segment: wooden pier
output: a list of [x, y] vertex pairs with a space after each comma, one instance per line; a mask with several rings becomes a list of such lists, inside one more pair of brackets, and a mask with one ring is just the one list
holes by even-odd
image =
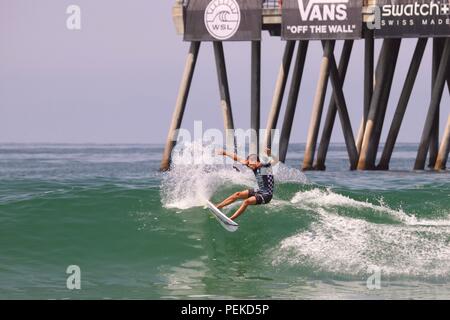
[[[334, 125], [338, 116], [344, 135], [350, 170], [388, 170], [390, 162], [417, 77], [420, 66], [427, 63], [423, 58], [427, 45], [432, 46], [433, 54], [432, 61], [427, 65], [432, 77], [432, 91], [427, 108], [427, 115], [422, 124], [422, 133], [413, 170], [445, 170], [450, 148], [450, 126], [449, 105], [441, 105], [442, 95], [450, 93], [450, 25], [442, 27], [439, 34], [408, 36], [404, 37], [416, 38], [416, 46], [412, 56], [407, 74], [401, 87], [401, 94], [396, 106], [394, 117], [391, 124], [385, 124], [385, 117], [391, 92], [403, 36], [399, 35], [384, 35], [380, 32], [370, 29], [367, 25], [376, 23], [380, 5], [376, 0], [368, 0], [360, 5], [362, 30], [361, 37], [340, 39], [338, 34], [336, 39], [330, 38], [322, 39], [323, 53], [316, 90], [314, 96], [304, 158], [300, 168], [304, 170], [325, 170], [327, 153]], [[281, 161], [285, 161], [299, 95], [309, 42], [318, 39], [285, 39], [285, 45], [267, 123], [264, 144], [270, 147], [273, 138], [271, 132], [278, 127], [280, 112], [286, 97], [285, 117], [280, 125], [279, 157]], [[363, 114], [362, 123], [351, 124], [343, 86], [347, 73], [354, 41], [364, 41], [364, 67], [361, 71], [361, 79], [364, 83], [364, 100], [360, 103]], [[181, 126], [192, 79], [202, 41], [191, 41], [185, 67], [161, 165], [161, 170], [169, 170], [171, 153], [176, 141], [176, 133]], [[260, 130], [261, 82], [261, 40], [251, 40], [251, 118], [250, 129]], [[214, 50], [224, 123], [224, 129], [229, 133], [234, 129], [233, 116], [227, 76], [225, 55], [221, 41], [214, 41]], [[268, 32], [273, 36], [282, 36], [283, 16], [281, 1], [263, 1], [261, 12], [261, 30]], [[186, 1], [176, 1], [172, 13], [176, 32], [180, 35], [186, 35]], [[343, 41], [344, 45], [339, 59], [336, 58], [334, 48], [337, 41]], [[449, 118], [440, 140], [439, 117]], [[251, 153], [257, 152], [259, 143], [257, 135], [251, 139]], [[375, 57], [374, 46], [376, 39], [383, 42], [378, 58]], [[388, 134], [382, 150], [380, 150], [380, 140], [383, 129], [387, 130]], [[333, 90], [326, 109], [324, 108], [327, 89]], [[233, 133], [227, 135], [227, 145], [234, 143]], [[320, 125], [324, 115], [326, 120], [321, 131]], [[377, 151], [381, 151], [381, 156], [378, 162]], [[388, 0], [381, 0], [382, 4], [389, 4]], [[358, 134], [354, 136], [353, 129], [358, 129]], [[287, 82], [292, 71], [291, 83]], [[404, 0], [412, 3], [416, 0]]]

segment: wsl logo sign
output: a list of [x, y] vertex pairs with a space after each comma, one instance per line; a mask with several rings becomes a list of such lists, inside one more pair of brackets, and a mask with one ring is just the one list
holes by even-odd
[[362, 1], [356, 0], [288, 0], [283, 2], [282, 33], [283, 38], [288, 40], [305, 39], [311, 40], [316, 39], [353, 39], [361, 37], [362, 21]]
[[261, 39], [262, 17], [262, 0], [189, 0], [185, 12], [185, 26], [184, 41], [249, 41]]
[[205, 11], [204, 22], [205, 20], [205, 25], [209, 33], [215, 38], [219, 40], [226, 40], [231, 38], [236, 33], [239, 28], [240, 23], [241, 19], [241, 14], [240, 9], [238, 3], [234, 0], [212, 0], [208, 6]]
[[420, 1], [412, 0], [378, 0], [378, 10], [374, 10], [375, 20], [379, 22], [379, 27], [375, 29], [375, 36], [384, 38], [389, 37], [401, 37], [440, 36], [450, 36], [450, 0], [425, 0]]

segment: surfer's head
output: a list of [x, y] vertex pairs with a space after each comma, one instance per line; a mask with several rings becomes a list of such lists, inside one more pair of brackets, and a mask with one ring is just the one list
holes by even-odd
[[260, 159], [259, 158], [256, 154], [250, 154], [247, 158], [247, 166], [254, 170], [258, 168], [260, 163]]

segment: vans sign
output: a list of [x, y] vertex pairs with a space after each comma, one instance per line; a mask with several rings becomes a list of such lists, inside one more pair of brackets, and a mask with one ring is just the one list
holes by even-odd
[[362, 0], [285, 0], [283, 3], [282, 26], [282, 37], [287, 40], [307, 39], [312, 40], [356, 39], [361, 37], [362, 23]]

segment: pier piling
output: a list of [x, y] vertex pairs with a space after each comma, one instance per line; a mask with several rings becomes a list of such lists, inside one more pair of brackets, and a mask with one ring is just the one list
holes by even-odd
[[177, 132], [181, 125], [185, 109], [194, 72], [200, 47], [200, 42], [191, 42], [180, 87], [169, 131], [160, 167], [163, 172], [170, 169], [171, 154], [177, 139]]
[[348, 153], [350, 162], [350, 169], [352, 170], [356, 169], [357, 155], [357, 151], [352, 128], [349, 116], [346, 102], [343, 91], [343, 82], [340, 76], [333, 53], [331, 53], [329, 57], [330, 73], [331, 82], [333, 89], [332, 97], [335, 101], [339, 116]]
[[261, 94], [261, 41], [252, 41], [251, 46], [251, 117], [251, 129], [252, 129], [250, 145], [250, 154], [259, 154], [259, 140], [260, 118]]
[[356, 144], [358, 154], [360, 153], [365, 130], [365, 125], [367, 121], [369, 111], [374, 88], [374, 44], [373, 31], [366, 29], [364, 37], [364, 90], [364, 94], [363, 115], [358, 133]]
[[224, 127], [226, 134], [226, 149], [230, 152], [234, 152], [236, 148], [236, 142], [234, 136], [234, 123], [231, 102], [228, 80], [225, 58], [222, 42], [214, 42], [213, 44], [215, 57], [218, 80], [220, 96], [221, 100], [221, 107], [223, 115]]
[[313, 165], [314, 157], [320, 125], [328, 82], [330, 71], [330, 56], [334, 53], [335, 41], [333, 40], [325, 41], [325, 42], [320, 70], [319, 73], [319, 78], [313, 104], [305, 151], [302, 169], [304, 171], [313, 169]]
[[[337, 113], [337, 108], [336, 101], [332, 95], [329, 105], [319, 146], [317, 154], [317, 158], [313, 169], [320, 170], [325, 170], [326, 168], [325, 163], [328, 150], [335, 121]], [[339, 64], [338, 71], [341, 80], [343, 85], [345, 80], [352, 50], [353, 46], [353, 40], [346, 40], [343, 47]]]
[[436, 162], [434, 169], [437, 170], [442, 170], [446, 169], [446, 164], [448, 160], [449, 153], [450, 147], [450, 116], [449, 114], [448, 118], [445, 131], [443, 136]]
[[291, 81], [291, 84], [287, 103], [286, 108], [284, 119], [281, 131], [280, 142], [279, 160], [282, 162], [285, 162], [294, 118], [298, 100], [300, 87], [302, 79], [309, 43], [308, 41], [299, 41], [294, 69]]
[[279, 70], [270, 111], [268, 118], [266, 129], [265, 143], [264, 144], [266, 147], [271, 148], [272, 142], [272, 130], [276, 129], [286, 87], [293, 55], [295, 48], [295, 41], [287, 41], [285, 47], [281, 65]]
[[450, 56], [450, 39], [447, 37], [439, 65], [439, 69], [435, 78], [432, 93], [431, 101], [429, 107], [427, 116], [425, 121], [425, 125], [422, 134], [414, 167], [415, 170], [423, 170], [425, 166], [427, 151], [432, 138], [434, 123], [436, 115], [436, 111], [439, 107], [448, 72]]
[[394, 48], [395, 55], [391, 57], [390, 61], [388, 78], [384, 85], [384, 88], [381, 101], [380, 111], [376, 121], [374, 130], [373, 139], [371, 142], [372, 147], [369, 150], [369, 162], [371, 168], [375, 168], [376, 159], [381, 137], [381, 135], [384, 123], [390, 95], [393, 83], [394, 75], [396, 69], [400, 47], [401, 39], [395, 39], [393, 44]]
[[377, 169], [382, 170], [388, 170], [390, 161], [396, 142], [403, 120], [411, 95], [414, 86], [424, 53], [428, 38], [420, 38], [417, 42], [416, 46], [410, 65], [402, 91], [392, 122], [386, 141], [381, 158], [380, 162]]
[[[430, 168], [434, 167], [439, 149], [439, 129], [440, 107], [440, 103], [436, 109], [434, 117], [432, 132], [430, 140], [429, 151], [429, 163], [428, 167]], [[440, 61], [442, 56], [443, 44], [444, 39], [440, 38], [433, 38], [432, 59], [432, 78], [431, 85], [432, 91], [434, 86], [439, 68]]]
[[389, 92], [394, 73], [395, 66], [398, 56], [400, 45], [400, 39], [384, 39], [376, 71], [375, 87], [372, 98], [370, 108], [365, 127], [362, 146], [361, 149], [357, 168], [360, 170], [371, 170], [375, 169], [375, 159], [377, 151], [377, 131], [380, 127], [381, 118], [384, 118], [385, 109], [387, 105], [388, 94], [385, 92]]

